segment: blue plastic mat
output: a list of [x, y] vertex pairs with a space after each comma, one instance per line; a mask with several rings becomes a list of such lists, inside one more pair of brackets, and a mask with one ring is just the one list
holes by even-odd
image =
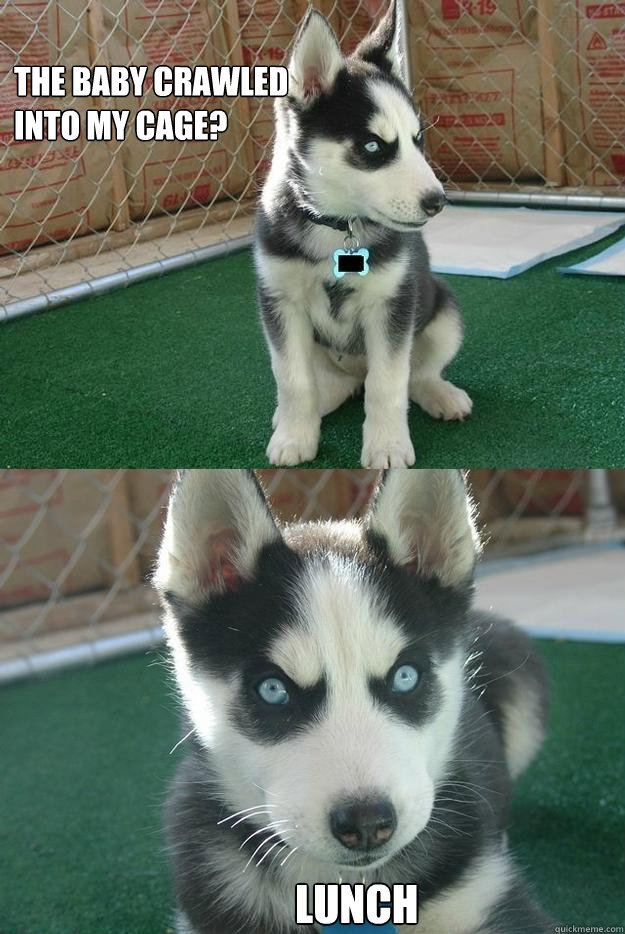
[[566, 274], [625, 276], [625, 238], [591, 258], [569, 267], [559, 267], [559, 271]]

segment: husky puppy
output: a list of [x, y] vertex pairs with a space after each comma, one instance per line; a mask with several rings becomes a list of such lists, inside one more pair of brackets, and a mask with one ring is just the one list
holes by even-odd
[[512, 783], [532, 759], [543, 739], [547, 705], [544, 673], [527, 637], [509, 622], [471, 610], [472, 572], [478, 546], [471, 508], [460, 472], [392, 469], [381, 478], [365, 520], [278, 526], [251, 471], [190, 471], [183, 475], [171, 498], [156, 576], [176, 677], [189, 722], [188, 752], [169, 794], [167, 821], [181, 932], [189, 934], [293, 934], [312, 930], [293, 921], [296, 883], [418, 883], [419, 927], [399, 926], [403, 934], [544, 934], [553, 928], [530, 898], [511, 859], [506, 840], [507, 812]]
[[[457, 302], [445, 284], [430, 273], [428, 254], [418, 229], [443, 208], [446, 195], [423, 154], [423, 127], [401, 75], [394, 1], [377, 29], [347, 59], [342, 56], [332, 28], [321, 14], [311, 10], [299, 30], [289, 67], [289, 95], [276, 101], [276, 137], [272, 163], [259, 206], [255, 255], [261, 316], [277, 388], [277, 403], [267, 455], [273, 465], [293, 465], [316, 457], [321, 420], [364, 385], [365, 416], [361, 462], [365, 467], [408, 466], [416, 460], [406, 418], [410, 398], [435, 418], [463, 420], [472, 410], [470, 397], [441, 376], [461, 345], [463, 327]], [[335, 276], [333, 255], [344, 246], [349, 224], [360, 247], [369, 250], [369, 273]]]

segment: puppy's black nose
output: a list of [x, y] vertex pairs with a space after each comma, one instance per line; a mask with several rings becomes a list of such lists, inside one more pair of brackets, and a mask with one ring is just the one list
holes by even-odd
[[393, 835], [396, 825], [396, 814], [393, 806], [386, 798], [377, 800], [363, 800], [347, 802], [335, 808], [330, 814], [330, 824], [333, 835], [344, 846], [349, 849], [374, 849], [386, 843]]
[[433, 191], [423, 196], [421, 200], [421, 206], [424, 212], [429, 216], [433, 216], [440, 212], [446, 203], [447, 200], [443, 192]]

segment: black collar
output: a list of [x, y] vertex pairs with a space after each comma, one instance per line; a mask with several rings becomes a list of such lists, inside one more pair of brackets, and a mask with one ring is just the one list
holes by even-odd
[[[324, 226], [347, 233], [348, 231], [348, 217], [336, 217], [317, 214], [304, 207], [298, 208], [304, 218], [312, 223]], [[375, 223], [364, 217], [350, 217], [351, 220], [358, 220], [369, 223]]]

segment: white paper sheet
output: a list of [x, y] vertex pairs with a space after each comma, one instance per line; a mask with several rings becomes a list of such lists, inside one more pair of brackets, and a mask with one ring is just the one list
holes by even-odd
[[559, 271], [570, 274], [625, 276], [625, 238], [589, 259], [570, 267], [559, 267]]
[[516, 275], [545, 260], [594, 242], [612, 233], [625, 223], [625, 213], [547, 210], [528, 208], [474, 207], [449, 205], [423, 228], [423, 235], [429, 250], [433, 271], [454, 274], [506, 278]]
[[625, 576], [623, 572], [623, 548], [616, 544], [602, 546], [596, 543], [591, 546], [581, 546], [551, 551], [540, 555], [485, 561], [478, 567], [476, 605], [482, 608], [494, 607], [502, 616], [517, 620], [532, 635], [548, 638], [563, 638], [587, 641], [625, 643], [625, 617], [622, 610], [625, 597]]

